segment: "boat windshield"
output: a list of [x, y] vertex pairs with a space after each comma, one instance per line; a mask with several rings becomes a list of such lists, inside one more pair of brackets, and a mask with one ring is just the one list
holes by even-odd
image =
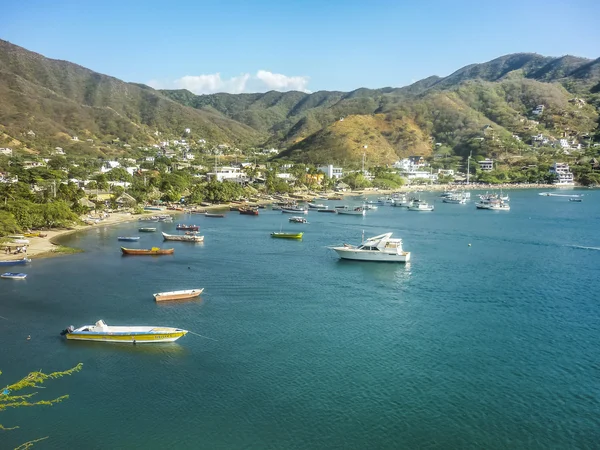
[[367, 245], [363, 245], [358, 248], [360, 250], [374, 251], [378, 251], [380, 250], [376, 247]]

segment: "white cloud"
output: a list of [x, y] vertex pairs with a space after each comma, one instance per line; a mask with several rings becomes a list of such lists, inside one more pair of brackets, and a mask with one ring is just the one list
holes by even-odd
[[311, 93], [307, 88], [309, 77], [305, 76], [288, 76], [263, 70], [259, 70], [255, 75], [244, 73], [238, 76], [225, 79], [221, 77], [220, 73], [196, 75], [187, 75], [177, 79], [164, 81], [158, 80], [152, 80], [147, 82], [148, 85], [156, 89], [186, 89], [196, 94], [209, 94], [223, 92], [236, 94], [246, 92], [263, 92], [271, 90], [284, 91], [296, 90], [304, 92]]

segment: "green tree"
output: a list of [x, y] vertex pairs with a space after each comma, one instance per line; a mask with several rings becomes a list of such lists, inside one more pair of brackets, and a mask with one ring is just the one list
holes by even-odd
[[63, 156], [55, 156], [49, 160], [47, 164], [48, 168], [55, 170], [67, 170], [69, 166], [67, 159]]
[[18, 224], [13, 215], [7, 211], [0, 210], [0, 236], [5, 236], [21, 232], [21, 229]]
[[[82, 369], [83, 365], [81, 362], [77, 366], [65, 371], [46, 374], [40, 371], [32, 372], [22, 379], [10, 385], [6, 386], [0, 394], [0, 412], [10, 409], [15, 409], [24, 407], [43, 406], [51, 406], [68, 399], [69, 395], [64, 395], [48, 400], [34, 400], [42, 384], [47, 381], [74, 374]], [[25, 443], [18, 447], [20, 449], [30, 448], [34, 443], [49, 438], [46, 436]], [[18, 426], [6, 428], [0, 423], [0, 431], [15, 430]], [[26, 391], [22, 394], [20, 391]]]

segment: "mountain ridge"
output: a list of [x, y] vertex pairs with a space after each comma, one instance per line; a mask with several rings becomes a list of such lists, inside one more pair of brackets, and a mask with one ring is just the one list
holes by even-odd
[[[128, 83], [67, 61], [50, 59], [0, 39], [0, 131], [5, 137], [0, 146], [12, 139], [23, 141], [23, 149], [49, 149], [59, 145], [72, 153], [104, 155], [120, 151], [111, 142], [146, 145], [181, 136], [186, 127], [192, 129], [191, 139], [206, 139], [213, 145], [224, 143], [242, 147], [271, 146], [284, 149], [280, 157], [324, 163], [332, 160], [357, 164], [357, 148], [371, 140], [374, 150], [371, 160], [384, 164], [393, 158], [413, 154], [431, 154], [438, 145], [449, 146], [456, 155], [473, 150], [473, 140], [481, 138], [481, 128], [492, 125], [507, 146], [511, 135], [543, 132], [557, 136], [567, 130], [575, 135], [597, 132], [598, 113], [590, 104], [600, 90], [600, 58], [594, 60], [572, 56], [549, 57], [532, 53], [519, 53], [502, 56], [487, 62], [465, 66], [445, 77], [431, 76], [406, 86], [375, 89], [359, 88], [352, 91], [280, 92], [196, 95], [187, 90], [156, 90], [142, 83]], [[532, 124], [531, 110], [538, 104], [546, 106], [546, 113], [528, 130], [524, 124]], [[477, 149], [478, 154], [491, 154], [496, 152], [493, 146]], [[587, 103], [568, 103], [576, 96], [586, 97]], [[72, 143], [71, 136], [82, 136], [83, 141]], [[28, 136], [29, 129], [35, 131], [35, 137]]]

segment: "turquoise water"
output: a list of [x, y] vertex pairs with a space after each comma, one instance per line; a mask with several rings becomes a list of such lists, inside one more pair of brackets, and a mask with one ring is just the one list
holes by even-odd
[[[68, 393], [72, 396], [59, 406], [8, 411], [0, 415], [2, 425], [20, 425], [21, 429], [0, 434], [0, 448], [10, 448], [36, 437], [51, 436], [40, 447], [224, 449], [507, 448], [596, 448], [600, 439], [600, 278], [600, 192], [586, 190], [583, 203], [569, 203], [566, 198], [539, 197], [536, 191], [511, 191], [511, 212], [477, 211], [474, 206], [437, 203], [433, 214], [383, 206], [364, 217], [308, 213], [309, 225], [287, 223], [290, 216], [264, 209], [258, 217], [229, 214], [225, 219], [187, 218], [180, 220], [200, 225], [205, 244], [172, 243], [176, 254], [162, 257], [121, 257], [116, 236], [137, 234], [138, 223], [99, 228], [65, 238], [64, 244], [85, 248], [84, 254], [32, 262], [25, 282], [0, 280], [0, 341], [0, 383], [12, 382], [32, 370], [63, 370], [83, 361], [85, 370], [72, 377], [54, 381], [41, 393], [46, 397]], [[189, 334], [175, 343], [152, 346], [67, 342], [58, 335], [66, 326], [93, 323], [100, 318], [111, 324], [143, 324], [183, 327], [218, 341]], [[412, 253], [412, 263], [403, 265], [340, 261], [328, 245], [359, 242], [363, 229], [367, 237], [392, 230]], [[206, 288], [200, 301], [155, 304], [151, 293], [197, 287]], [[270, 239], [270, 231], [305, 230], [303, 242]], [[141, 241], [127, 246], [147, 247], [161, 243], [158, 234], [140, 234]], [[171, 233], [176, 224], [157, 224], [158, 228]]]

